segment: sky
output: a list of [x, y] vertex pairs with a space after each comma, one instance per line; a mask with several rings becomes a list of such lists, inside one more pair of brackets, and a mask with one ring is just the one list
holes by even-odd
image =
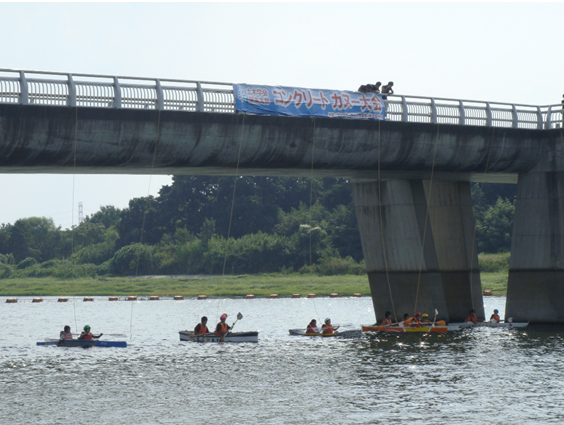
[[[562, 71], [564, 66], [562, 22], [564, 3], [409, 3], [405, 2], [341, 3], [318, 2], [308, 3], [0, 3], [0, 68], [241, 83], [347, 90], [356, 90], [360, 84], [394, 81], [395, 94], [538, 105], [560, 104], [564, 90]], [[171, 176], [12, 174], [0, 168], [0, 224], [13, 223], [20, 218], [35, 216], [52, 217], [58, 227], [67, 228], [78, 222], [78, 203], [82, 202], [84, 216], [91, 215], [107, 204], [124, 209], [132, 198], [158, 194], [161, 186], [171, 184]]]

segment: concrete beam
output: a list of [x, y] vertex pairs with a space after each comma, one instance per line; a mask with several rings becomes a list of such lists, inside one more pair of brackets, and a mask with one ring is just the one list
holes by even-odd
[[[320, 118], [289, 117], [126, 109], [0, 104], [0, 172], [35, 173], [197, 174], [232, 175], [237, 166], [240, 147], [239, 170], [240, 175], [310, 175], [312, 167], [316, 176], [369, 177], [387, 177], [401, 179], [428, 179], [434, 166], [434, 180], [471, 180], [477, 178], [510, 179], [533, 168], [539, 160], [544, 132], [536, 130], [499, 129], [455, 125], [389, 122]], [[437, 145], [437, 155], [432, 155]]]

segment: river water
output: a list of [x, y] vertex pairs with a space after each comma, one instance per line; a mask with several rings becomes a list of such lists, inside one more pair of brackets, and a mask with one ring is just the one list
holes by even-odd
[[[44, 303], [32, 303], [30, 298], [20, 297], [17, 304], [9, 304], [0, 296], [0, 423], [21, 424], [73, 424], [88, 421], [100, 424], [319, 424], [533, 424], [564, 423], [564, 333], [557, 328], [491, 329], [484, 328], [439, 335], [421, 335], [364, 336], [359, 339], [316, 338], [290, 336], [287, 329], [303, 327], [313, 318], [331, 317], [333, 323], [371, 324], [375, 321], [371, 298], [263, 299], [219, 299], [175, 301], [171, 299], [108, 302], [106, 297], [95, 298], [95, 302], [82, 302], [82, 298], [70, 299], [68, 303], [58, 303], [56, 297], [44, 299]], [[202, 314], [210, 317], [210, 324], [223, 312], [229, 313], [228, 323], [232, 323], [239, 311], [244, 315], [234, 330], [259, 332], [259, 344], [202, 344], [179, 341], [178, 330], [193, 329]], [[75, 331], [89, 323], [94, 333], [127, 334], [128, 348], [77, 348], [39, 347], [34, 344], [49, 337], [56, 338], [66, 323]], [[505, 297], [487, 297], [484, 304], [488, 316], [495, 307], [503, 314]]]

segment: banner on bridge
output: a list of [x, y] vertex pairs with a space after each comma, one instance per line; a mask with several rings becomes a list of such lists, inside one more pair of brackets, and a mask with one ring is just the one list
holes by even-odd
[[313, 116], [339, 118], [385, 120], [385, 106], [380, 94], [349, 91], [344, 91], [300, 88], [279, 86], [271, 86], [240, 84], [233, 84], [236, 111], [243, 113], [292, 116]]

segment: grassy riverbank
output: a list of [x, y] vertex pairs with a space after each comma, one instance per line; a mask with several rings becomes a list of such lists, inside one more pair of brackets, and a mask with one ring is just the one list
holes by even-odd
[[[194, 277], [178, 277], [108, 278], [104, 277], [72, 279], [66, 280], [51, 278], [21, 278], [0, 280], [0, 296], [93, 296], [97, 295], [118, 296], [134, 295], [139, 296], [157, 295], [162, 296], [172, 296], [176, 295], [193, 296], [199, 295], [237, 297], [253, 294], [257, 296], [268, 296], [275, 293], [282, 297], [298, 294], [316, 293], [319, 297], [335, 293], [345, 296], [360, 293], [365, 296], [370, 294], [367, 275], [321, 276], [294, 274], [261, 274], [255, 275]], [[482, 288], [492, 290], [493, 295], [505, 295], [507, 288], [507, 272], [481, 273]]]

